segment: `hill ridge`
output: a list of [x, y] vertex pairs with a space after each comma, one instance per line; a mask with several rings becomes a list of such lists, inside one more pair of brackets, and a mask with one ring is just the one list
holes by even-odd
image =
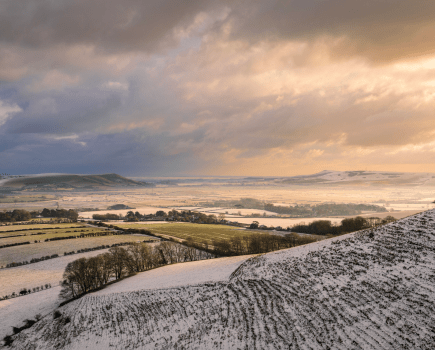
[[173, 288], [100, 295], [89, 295], [62, 308], [63, 316], [55, 320], [47, 316], [32, 328], [17, 335], [14, 345], [14, 349], [81, 349], [87, 346], [93, 349], [155, 348], [224, 349], [250, 348], [265, 349], [434, 349], [435, 342], [435, 210], [430, 210], [377, 228], [361, 231], [329, 240], [254, 257], [244, 263], [233, 273], [228, 281]]
[[0, 187], [4, 187], [18, 189], [26, 189], [49, 190], [64, 188], [73, 189], [93, 189], [113, 187], [136, 186], [146, 186], [150, 184], [133, 180], [114, 173], [108, 174], [93, 174], [89, 175], [67, 174], [40, 174], [11, 177], [1, 180]]

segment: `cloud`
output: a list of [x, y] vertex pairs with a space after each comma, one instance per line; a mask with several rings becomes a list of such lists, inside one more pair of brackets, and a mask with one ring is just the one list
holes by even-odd
[[14, 114], [22, 111], [22, 110], [18, 105], [14, 104], [11, 105], [4, 102], [0, 100], [0, 126], [5, 123], [10, 116]]
[[429, 146], [435, 132], [432, 113], [434, 107], [435, 64], [433, 22], [434, 5], [427, 1], [377, 1], [311, 0], [242, 2], [197, 0], [188, 2], [127, 0], [121, 4], [117, 1], [22, 1], [4, 0], [0, 6], [0, 91], [0, 108], [0, 162], [23, 172], [86, 172], [119, 171], [133, 175], [153, 174], [160, 175], [204, 173], [284, 175], [320, 167], [333, 169], [347, 166], [356, 158], [359, 165], [370, 164], [412, 164], [413, 159], [422, 164], [433, 162], [433, 147]]
[[435, 9], [435, 3], [424, 0], [418, 0], [411, 2], [404, 0], [386, 0], [382, 1], [374, 0], [362, 1], [350, 0], [296, 0], [292, 1], [278, 0], [265, 1], [261, 0], [252, 2], [247, 6], [245, 2], [238, 1], [234, 3], [230, 18], [233, 30], [233, 37], [238, 38], [242, 37], [248, 39], [252, 42], [271, 39], [297, 41], [317, 42], [319, 38], [340, 38], [339, 42], [331, 39], [329, 49], [331, 55], [342, 56], [361, 55], [376, 63], [392, 61], [405, 58], [411, 58], [434, 53], [435, 49], [435, 20], [433, 16]]
[[213, 2], [205, 0], [194, 0], [182, 3], [169, 0], [152, 0], [148, 1], [126, 0], [121, 3], [115, 0], [70, 1], [66, 0], [60, 1], [41, 0], [36, 3], [30, 0], [25, 0], [18, 3], [13, 0], [6, 0], [1, 3], [0, 41], [11, 43], [19, 43], [20, 46], [46, 48], [55, 45], [90, 45], [108, 51], [148, 51], [174, 42], [176, 29], [187, 28], [201, 11], [215, 8]]

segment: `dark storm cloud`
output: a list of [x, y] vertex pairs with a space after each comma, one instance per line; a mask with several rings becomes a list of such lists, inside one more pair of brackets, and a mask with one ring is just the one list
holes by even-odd
[[262, 1], [236, 1], [231, 14], [235, 29], [235, 36], [241, 36], [254, 41], [274, 38], [294, 40], [312, 41], [319, 37], [330, 36], [334, 38], [343, 38], [341, 42], [336, 42], [331, 49], [332, 53], [337, 57], [358, 54], [366, 56], [374, 61], [386, 61], [408, 57], [414, 57], [435, 52], [435, 2], [424, 0], [369, 0], [365, 1], [349, 0], [276, 0]]
[[103, 134], [87, 133], [80, 136], [74, 135], [56, 138], [52, 138], [36, 134], [0, 135], [0, 159], [2, 159], [2, 169], [6, 172], [26, 174], [33, 173], [42, 173], [54, 171], [68, 173], [100, 173], [117, 172], [125, 175], [142, 174], [160, 175], [164, 172], [170, 172], [176, 169], [179, 174], [186, 173], [193, 169], [198, 169], [196, 160], [187, 153], [180, 152], [172, 155], [166, 152], [166, 144], [168, 140], [160, 135], [151, 136], [147, 138], [146, 142], [139, 140], [141, 135], [136, 130], [114, 134]]
[[191, 22], [197, 13], [210, 7], [213, 2], [205, 0], [180, 1], [160, 0], [127, 0], [123, 1], [113, 0], [83, 0], [75, 1], [61, 0], [57, 1], [45, 0], [38, 1], [28, 0], [3, 0], [0, 5], [0, 41], [32, 47], [45, 47], [57, 44], [91, 44], [103, 49], [114, 50], [148, 50], [160, 45], [162, 40], [171, 40], [171, 32], [176, 26]]
[[365, 1], [347, 0], [304, 0], [218, 1], [198, 0], [186, 1], [156, 0], [145, 1], [135, 0], [124, 0], [57, 1], [45, 0], [36, 1], [28, 0], [3, 0], [0, 5], [0, 41], [28, 47], [46, 47], [58, 44], [88, 44], [104, 50], [149, 51], [174, 42], [173, 29], [178, 26], [185, 27], [190, 24], [198, 13], [229, 7], [230, 15], [224, 22], [220, 22], [209, 30], [217, 30], [219, 26], [231, 22], [233, 27], [232, 33], [235, 38], [248, 38], [253, 41], [275, 38], [283, 38], [291, 40], [314, 40], [320, 36], [345, 37], [331, 48], [334, 55], [362, 54], [376, 61], [382, 61], [430, 53], [435, 50], [435, 2], [425, 0], [369, 0]]

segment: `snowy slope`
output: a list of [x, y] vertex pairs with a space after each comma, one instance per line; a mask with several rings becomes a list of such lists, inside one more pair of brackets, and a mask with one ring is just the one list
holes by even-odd
[[135, 276], [131, 277], [120, 283], [113, 284], [102, 290], [93, 294], [96, 295], [105, 295], [114, 293], [129, 292], [150, 289], [158, 289], [192, 285], [196, 284], [220, 281], [227, 281], [233, 271], [237, 269], [243, 262], [255, 255], [240, 256], [189, 262], [170, 265], [140, 273]]
[[350, 185], [359, 185], [363, 184], [368, 185], [397, 186], [405, 186], [426, 185], [431, 186], [435, 185], [435, 173], [411, 173], [389, 172], [359, 171], [341, 171], [325, 170], [319, 173], [308, 175], [303, 175], [291, 177], [282, 180], [283, 183], [316, 184], [327, 184]]
[[86, 296], [61, 308], [62, 316], [55, 320], [48, 316], [16, 337], [14, 349], [198, 349], [426, 349], [435, 349], [435, 209], [390, 224], [372, 231], [364, 231], [304, 246], [251, 258], [235, 270], [228, 281], [170, 288]]
[[20, 327], [24, 325], [24, 320], [29, 319], [35, 319], [35, 316], [39, 314], [42, 316], [52, 313], [62, 301], [58, 298], [61, 288], [58, 286], [43, 291], [11, 299], [0, 301], [0, 339], [3, 339], [7, 335], [13, 334], [13, 330], [12, 327]]

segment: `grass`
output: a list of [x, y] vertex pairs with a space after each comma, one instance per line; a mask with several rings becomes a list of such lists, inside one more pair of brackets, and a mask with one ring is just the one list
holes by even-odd
[[[16, 237], [4, 238], [0, 238], [0, 246], [3, 245], [17, 243], [25, 242], [29, 241], [33, 243], [36, 240], [43, 242], [46, 239], [50, 239], [58, 237], [77, 236], [81, 234], [90, 234], [88, 233], [107, 231], [106, 229], [102, 228], [89, 227], [83, 228], [74, 228], [68, 228], [48, 230], [34, 231], [28, 231], [10, 232], [11, 236], [22, 234], [22, 236]], [[5, 233], [1, 237], [7, 236]]]
[[33, 258], [39, 258], [44, 256], [56, 254], [63, 255], [64, 252], [76, 251], [81, 249], [97, 247], [103, 245], [111, 245], [117, 243], [142, 241], [147, 240], [152, 240], [152, 237], [129, 235], [117, 235], [115, 236], [107, 236], [95, 237], [72, 239], [23, 245], [5, 248], [0, 249], [0, 266], [5, 266], [10, 263], [15, 262], [29, 261]]
[[30, 195], [26, 196], [22, 195], [24, 196], [6, 196], [2, 198], [0, 198], [0, 203], [14, 203], [33, 202], [37, 202], [50, 201], [55, 200], [56, 197], [53, 195], [45, 195], [41, 196], [37, 195]]
[[[6, 230], [7, 231], [28, 230], [36, 229], [53, 228], [53, 227], [66, 228], [82, 227], [84, 225], [80, 223], [57, 223], [55, 224], [32, 224], [14, 225], [10, 225], [0, 226], [0, 234], [4, 234]], [[33, 232], [29, 232], [28, 234], [35, 233]], [[24, 233], [24, 231], [21, 232]]]
[[[123, 228], [146, 229], [152, 232], [153, 234], [164, 237], [173, 237], [185, 240], [189, 237], [192, 237], [194, 241], [200, 242], [207, 241], [210, 245], [214, 239], [228, 240], [235, 236], [239, 236], [249, 234], [256, 234], [260, 232], [256, 231], [253, 231], [231, 227], [223, 225], [218, 225], [183, 223], [170, 223], [168, 224], [133, 224], [123, 225], [124, 224], [116, 225]], [[264, 232], [268, 234], [268, 231]]]

